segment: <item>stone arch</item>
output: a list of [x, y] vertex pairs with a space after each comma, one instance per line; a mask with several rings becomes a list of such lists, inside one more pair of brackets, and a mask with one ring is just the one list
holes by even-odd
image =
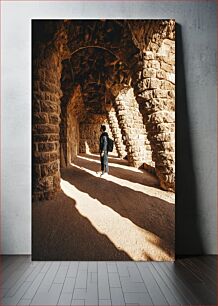
[[75, 50], [71, 53], [71, 57], [82, 50], [90, 48], [94, 48], [103, 50], [110, 53], [112, 55], [117, 59], [120, 60], [120, 58], [113, 52], [109, 49], [103, 46], [95, 45], [83, 45], [85, 46], [81, 46]]
[[[138, 167], [145, 163], [150, 166], [154, 163], [162, 188], [174, 190], [175, 186], [174, 173], [174, 152], [172, 135], [175, 131], [173, 119], [174, 111], [174, 86], [171, 71], [165, 71], [174, 65], [166, 62], [163, 52], [169, 42], [174, 41], [174, 21], [106, 21], [86, 21], [88, 26], [83, 28], [81, 21], [46, 21], [42, 22], [42, 36], [40, 31], [34, 34], [35, 40], [33, 50], [33, 199], [39, 199], [50, 198], [60, 189], [60, 166], [67, 166], [79, 149], [74, 150], [71, 142], [67, 141], [75, 136], [68, 134], [69, 126], [77, 125], [77, 134], [81, 130], [77, 123], [85, 121], [85, 113], [94, 114], [100, 119], [107, 115], [112, 133], [118, 130], [122, 132], [131, 164]], [[77, 72], [75, 65], [72, 72], [71, 64], [72, 56], [77, 62], [79, 54], [85, 57], [90, 53], [100, 61], [108, 61], [100, 71], [97, 67], [89, 78], [85, 78], [80, 64]], [[111, 114], [104, 109], [104, 96], [107, 91], [113, 92], [116, 85], [119, 90], [114, 96], [113, 106], [116, 111]], [[142, 137], [136, 139], [129, 128], [128, 111], [131, 115], [130, 122], [137, 124], [136, 131]], [[122, 156], [124, 147], [120, 135], [115, 141], [118, 152]], [[120, 99], [126, 88], [131, 92], [131, 99]], [[132, 112], [131, 103], [137, 109], [136, 113]], [[72, 124], [79, 111], [80, 117]], [[68, 75], [68, 82], [63, 78]], [[85, 110], [81, 111], [82, 102]], [[166, 124], [162, 127], [163, 119]], [[168, 154], [172, 148], [172, 155]], [[98, 100], [95, 95], [99, 93]], [[101, 78], [98, 80], [98, 72]], [[80, 109], [76, 103], [80, 104]]]

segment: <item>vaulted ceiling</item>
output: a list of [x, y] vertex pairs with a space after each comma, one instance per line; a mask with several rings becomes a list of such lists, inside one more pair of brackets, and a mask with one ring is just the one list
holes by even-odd
[[161, 41], [162, 28], [171, 23], [166, 20], [43, 20], [33, 24], [34, 43], [45, 41], [64, 40], [63, 60], [62, 62], [63, 68], [61, 82], [61, 88], [63, 92], [62, 103], [67, 104], [75, 87], [79, 84], [80, 86], [84, 102], [87, 112], [105, 114], [104, 105], [105, 101], [108, 97], [110, 87], [114, 84], [124, 84], [129, 83], [134, 72], [135, 56], [150, 43], [154, 31], [157, 36], [157, 40]]

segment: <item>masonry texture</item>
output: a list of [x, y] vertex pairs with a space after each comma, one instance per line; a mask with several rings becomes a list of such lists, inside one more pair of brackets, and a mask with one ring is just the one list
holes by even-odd
[[106, 126], [106, 130], [108, 134], [111, 139], [113, 137], [111, 132], [110, 127], [108, 124], [108, 121], [105, 115], [92, 115], [86, 120], [81, 122], [80, 125], [80, 144], [78, 153], [99, 153], [99, 139], [101, 134], [100, 129], [101, 125], [105, 125]]
[[137, 168], [154, 169], [159, 181], [161, 189], [175, 191], [175, 20], [169, 20], [72, 20], [44, 21], [36, 20], [33, 24], [33, 83], [32, 94], [33, 127], [32, 131], [33, 141], [32, 151], [33, 155], [33, 181], [32, 185], [33, 199], [38, 200], [53, 198], [60, 189], [60, 169], [68, 167], [75, 159], [79, 153], [99, 153], [98, 145], [100, 125], [105, 124], [109, 134], [114, 140], [115, 148], [113, 153], [122, 158], [127, 156], [129, 164]]

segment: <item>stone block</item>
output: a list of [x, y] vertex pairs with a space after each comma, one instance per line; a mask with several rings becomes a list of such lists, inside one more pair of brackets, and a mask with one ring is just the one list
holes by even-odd
[[60, 175], [58, 174], [54, 176], [53, 177], [53, 185], [55, 190], [58, 190], [60, 187]]
[[33, 114], [36, 113], [41, 112], [40, 100], [38, 99], [33, 98], [32, 109]]
[[[56, 92], [54, 92], [50, 94], [50, 100], [57, 103], [58, 104], [60, 104], [60, 99], [62, 96], [62, 91], [58, 92], [60, 91]], [[55, 89], [58, 90], [58, 88]]]
[[40, 124], [37, 124], [33, 125], [33, 130], [32, 128], [33, 134], [48, 134], [52, 133], [55, 134], [59, 134], [59, 127], [58, 125], [44, 124], [38, 125]]
[[59, 169], [59, 165], [57, 161], [54, 161], [56, 162], [52, 162], [44, 165], [41, 165], [41, 173], [42, 177], [47, 176], [45, 177], [51, 176], [57, 173]]
[[[152, 113], [165, 110], [170, 111], [175, 111], [175, 101], [174, 99], [154, 98], [156, 99], [151, 99], [146, 101], [144, 104], [144, 108], [145, 108], [143, 111], [144, 112], [148, 115]], [[142, 108], [143, 107], [141, 103], [141, 107], [139, 108]], [[142, 111], [141, 109], [140, 110]]]
[[163, 61], [161, 61], [161, 69], [167, 72], [175, 72], [175, 66], [173, 65], [168, 64]]
[[47, 190], [52, 190], [53, 188], [53, 177], [51, 176], [49, 177], [43, 177], [36, 179], [33, 177], [33, 190], [37, 192], [37, 191], [41, 191], [45, 192]]
[[55, 83], [58, 83], [57, 73], [51, 70], [46, 70], [45, 73], [45, 82], [53, 83], [57, 84]]
[[50, 101], [48, 100], [44, 100], [46, 101], [41, 101], [41, 111], [44, 112], [54, 113], [58, 113], [59, 109], [58, 108], [58, 104]]
[[53, 84], [49, 82], [43, 81], [45, 82], [41, 81], [40, 84], [40, 90], [46, 92], [51, 93], [49, 92], [53, 92], [52, 88], [53, 86]]
[[175, 73], [166, 73], [165, 79], [169, 81], [174, 84], [175, 84]]
[[157, 151], [152, 153], [156, 161], [158, 161], [159, 164], [166, 164], [164, 163], [169, 164], [167, 163], [171, 164], [175, 164], [175, 152], [171, 152]]
[[157, 60], [151, 60], [150, 63], [152, 68], [157, 69], [159, 70], [160, 68], [160, 62]]
[[[169, 151], [167, 155], [166, 153], [166, 156], [164, 160], [161, 159], [161, 157], [160, 159], [158, 155], [156, 158], [156, 164], [157, 168], [161, 169], [159, 168], [161, 167], [165, 167], [165, 169], [169, 168], [170, 169], [175, 169], [175, 152], [171, 152], [169, 153]], [[172, 160], [168, 158], [168, 154], [172, 154], [174, 155], [174, 160]]]
[[59, 151], [57, 154], [56, 152], [54, 153], [55, 152], [49, 154], [49, 161], [55, 161], [56, 159], [56, 162], [59, 158]]
[[33, 100], [37, 99], [36, 100], [38, 99], [39, 101], [45, 99], [45, 93], [40, 91], [35, 91], [33, 90], [32, 94]]
[[60, 119], [59, 115], [53, 114], [49, 114], [49, 122], [52, 124], [59, 124], [61, 120]]
[[173, 84], [169, 81], [165, 80], [161, 80], [160, 83], [160, 89], [170, 90], [174, 90], [175, 89], [175, 85]]
[[173, 142], [156, 142], [155, 145], [156, 150], [158, 151], [171, 152], [175, 152], [175, 143]]
[[150, 81], [150, 89], [155, 89], [160, 87], [160, 80], [156, 78], [151, 78]]
[[148, 68], [155, 68], [153, 67], [152, 66], [152, 60], [145, 60], [143, 64], [143, 67], [141, 67], [145, 69]]
[[144, 79], [138, 82], [136, 86], [136, 90], [138, 94], [139, 91], [139, 93], [144, 91], [145, 90], [150, 88], [150, 78], [145, 78], [147, 79]]
[[157, 98], [167, 98], [168, 94], [168, 90], [160, 89], [155, 89], [154, 92], [154, 97]]
[[148, 122], [155, 123], [163, 124], [166, 123], [174, 123], [175, 121], [175, 112], [161, 111], [154, 113], [148, 116]]
[[153, 140], [157, 142], [162, 142], [160, 141], [164, 142], [162, 141], [167, 142], [175, 142], [175, 133], [171, 132], [167, 132], [169, 133], [162, 133], [156, 134], [153, 136]]
[[175, 97], [175, 90], [170, 90], [169, 89], [168, 94], [169, 97], [174, 99]]
[[144, 50], [143, 55], [144, 60], [150, 60], [154, 59], [154, 53], [151, 51], [145, 51]]
[[153, 90], [145, 90], [145, 91], [141, 93], [138, 95], [139, 97], [144, 99], [145, 100], [149, 100], [153, 98]]
[[158, 58], [167, 57], [169, 52], [170, 52], [171, 46], [167, 44], [162, 43], [161, 47], [158, 49], [160, 50], [158, 50], [156, 55]]
[[50, 100], [51, 95], [49, 94], [51, 93], [45, 92], [45, 100]]
[[45, 142], [49, 141], [51, 142], [55, 141], [59, 141], [59, 135], [57, 134], [34, 134], [33, 137], [33, 141], [36, 142]]
[[158, 70], [156, 74], [157, 78], [162, 79], [167, 79], [166, 76], [166, 72], [163, 70], [159, 70], [159, 72]]
[[[152, 116], [152, 120], [154, 120], [154, 122], [162, 124], [165, 123], [174, 123], [175, 121], [175, 112], [159, 111], [161, 112], [157, 112], [151, 115]], [[165, 128], [165, 125], [164, 126]]]
[[156, 73], [157, 71], [153, 68], [145, 68], [147, 69], [143, 69], [143, 78], [150, 78], [148, 77], [155, 78], [156, 77]]
[[170, 52], [168, 55], [168, 57], [163, 58], [163, 61], [167, 64], [171, 65], [173, 67], [173, 71], [175, 71], [175, 53]]
[[170, 46], [169, 50], [172, 46], [175, 46], [175, 41], [174, 40], [166, 39], [166, 37], [163, 41], [163, 44]]
[[43, 124], [48, 123], [48, 115], [47, 113], [43, 113], [37, 112], [38, 113], [34, 113], [33, 116], [33, 123], [41, 123]]
[[48, 142], [44, 143], [39, 143], [38, 146], [38, 150], [41, 152], [49, 152], [55, 150], [56, 146], [55, 148], [55, 143], [53, 142], [51, 143]]
[[38, 164], [47, 163], [51, 160], [50, 159], [49, 153], [39, 152], [33, 152], [33, 162]]

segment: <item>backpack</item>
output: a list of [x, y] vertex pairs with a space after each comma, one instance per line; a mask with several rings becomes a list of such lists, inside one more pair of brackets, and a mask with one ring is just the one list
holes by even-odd
[[113, 150], [114, 143], [112, 139], [108, 137], [108, 142], [107, 146], [108, 152], [112, 152]]

